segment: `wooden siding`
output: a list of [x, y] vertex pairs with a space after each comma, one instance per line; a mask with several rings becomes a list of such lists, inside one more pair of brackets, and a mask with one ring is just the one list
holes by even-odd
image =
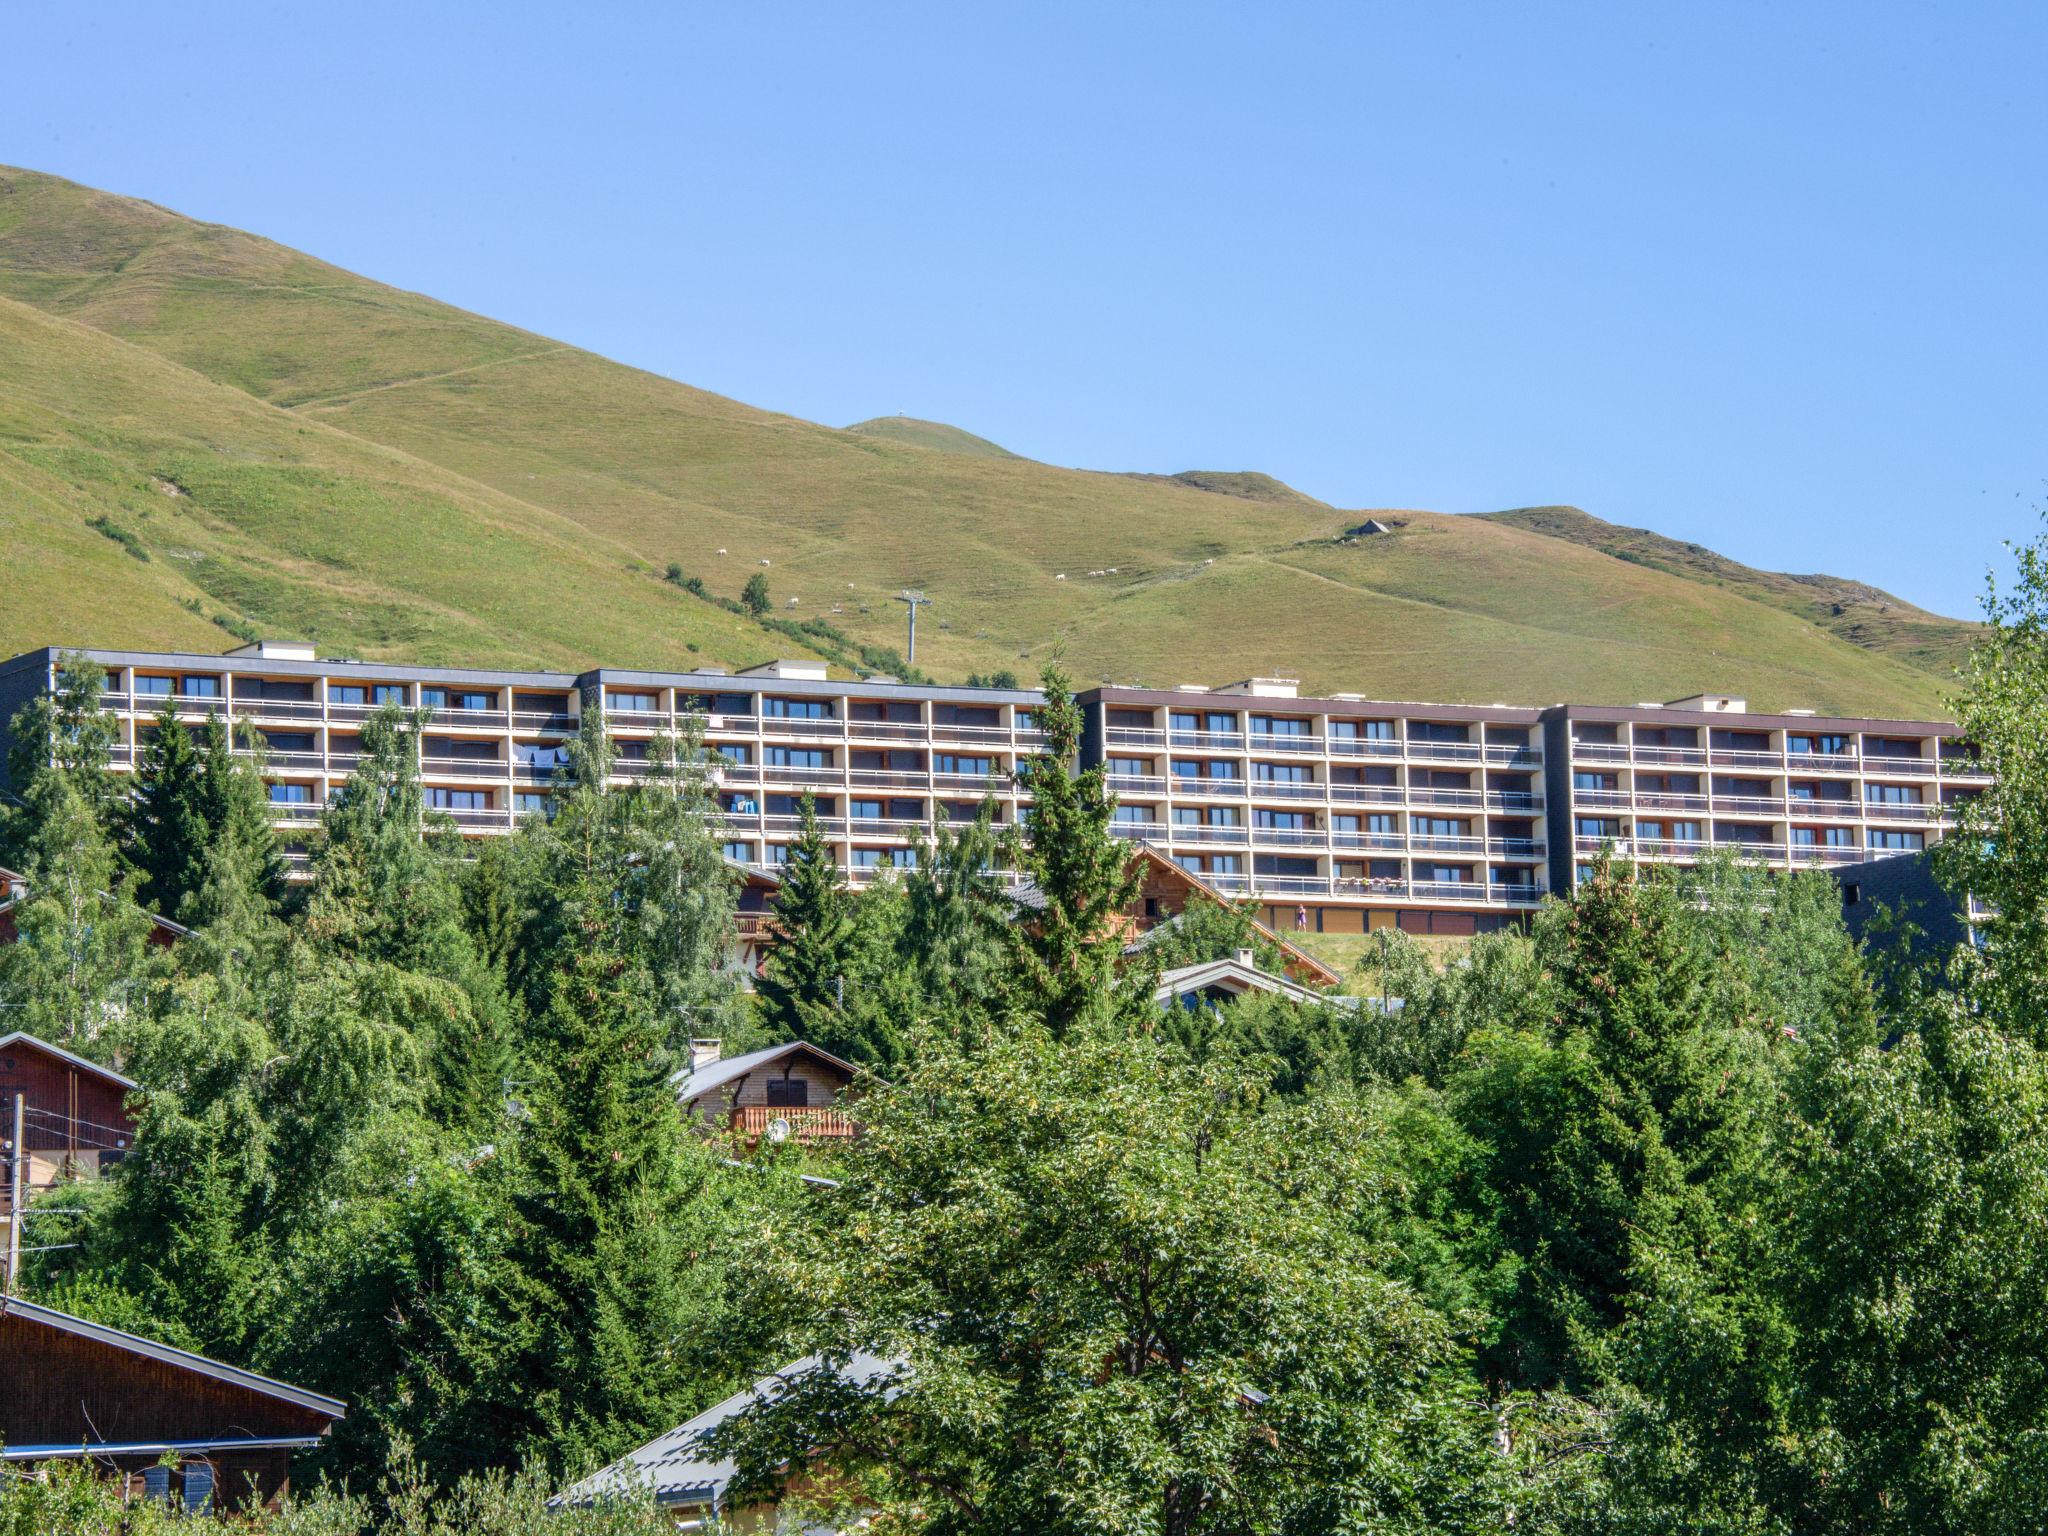
[[24, 1039], [0, 1049], [0, 1117], [11, 1135], [14, 1096], [21, 1093], [31, 1113], [26, 1121], [26, 1139], [31, 1153], [61, 1154], [77, 1150], [99, 1150], [116, 1141], [133, 1141], [134, 1121], [124, 1105], [129, 1090]]
[[[320, 1435], [331, 1422], [323, 1413], [14, 1314], [0, 1318], [0, 1442], [15, 1446], [95, 1442], [126, 1443]], [[259, 1502], [271, 1503], [286, 1485], [287, 1459], [281, 1450], [254, 1450], [213, 1457], [224, 1499], [241, 1493], [244, 1472], [256, 1474]]]

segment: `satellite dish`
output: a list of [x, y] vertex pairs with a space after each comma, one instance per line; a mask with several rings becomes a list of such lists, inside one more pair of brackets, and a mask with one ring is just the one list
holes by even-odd
[[773, 1143], [779, 1144], [787, 1140], [791, 1133], [791, 1127], [786, 1119], [779, 1117], [770, 1121], [766, 1128], [766, 1136]]

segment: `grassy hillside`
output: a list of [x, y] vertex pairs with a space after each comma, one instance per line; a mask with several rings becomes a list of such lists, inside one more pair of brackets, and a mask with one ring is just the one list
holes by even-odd
[[1013, 458], [1018, 456], [990, 441], [950, 425], [903, 416], [877, 417], [845, 428], [849, 433], [931, 449], [935, 451], [993, 458]]
[[1859, 646], [1947, 675], [1959, 664], [1976, 638], [1977, 624], [1932, 614], [1868, 584], [1830, 575], [1765, 572], [1743, 565], [1698, 544], [1674, 540], [1647, 530], [1612, 525], [1572, 507], [1543, 507], [1484, 514], [1492, 519], [1597, 549], [1617, 558], [1712, 584], [1787, 610]]
[[[104, 478], [77, 472], [37, 539], [130, 560], [110, 538], [78, 531], [95, 515], [132, 519], [152, 562], [122, 576], [151, 595], [31, 592], [0, 614], [0, 647], [48, 639], [59, 618], [105, 643], [154, 641], [193, 621], [181, 599], [233, 609], [233, 620], [370, 652], [670, 665], [683, 658], [741, 664], [794, 646], [656, 579], [672, 563], [730, 597], [763, 562], [783, 617], [822, 618], [866, 644], [900, 644], [899, 588], [918, 585], [936, 600], [920, 625], [920, 666], [942, 678], [1005, 666], [1025, 672], [1058, 653], [1082, 679], [1220, 681], [1254, 672], [1298, 674], [1309, 687], [1471, 700], [1638, 700], [1707, 689], [1745, 691], [1759, 704], [1930, 712], [1941, 687], [1923, 657], [1867, 648], [1754, 591], [1504, 522], [1409, 513], [1396, 532], [1346, 543], [1335, 536], [1360, 521], [1259, 474], [1133, 476], [1066, 469], [959, 446], [979, 439], [933, 424], [841, 431], [766, 412], [372, 282], [253, 236], [30, 172], [0, 171], [0, 293], [56, 318], [66, 337], [100, 332], [104, 393], [127, 371], [126, 442]], [[77, 436], [105, 433], [103, 406], [55, 377], [0, 439], [0, 453], [47, 477]], [[23, 390], [12, 350], [0, 352], [0, 410]], [[189, 539], [213, 564], [156, 558], [157, 545]], [[201, 391], [220, 422], [202, 428], [183, 399]], [[179, 443], [216, 473], [163, 458]], [[215, 531], [219, 551], [182, 531], [186, 520]], [[150, 487], [165, 475], [193, 493], [179, 500]], [[471, 518], [492, 542], [464, 537]]]

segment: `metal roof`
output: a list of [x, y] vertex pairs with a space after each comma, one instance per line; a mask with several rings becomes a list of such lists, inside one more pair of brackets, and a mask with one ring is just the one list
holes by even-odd
[[[737, 1467], [729, 1458], [712, 1459], [701, 1447], [704, 1436], [754, 1404], [777, 1397], [790, 1383], [814, 1371], [832, 1369], [820, 1355], [811, 1355], [791, 1363], [556, 1495], [549, 1503], [555, 1507], [592, 1504], [608, 1497], [628, 1497], [650, 1491], [657, 1503], [670, 1506], [720, 1506]], [[857, 1352], [837, 1371], [841, 1379], [859, 1386], [877, 1382], [901, 1370], [903, 1362]]]
[[15, 1297], [0, 1299], [0, 1317], [19, 1317], [134, 1354], [287, 1402], [335, 1419], [345, 1416], [344, 1402], [111, 1327]]
[[107, 1067], [22, 1031], [15, 1031], [0, 1037], [0, 1049], [19, 1043], [34, 1047], [63, 1060], [75, 1067], [132, 1091], [139, 1087], [135, 1082]]
[[794, 1041], [680, 1070], [670, 1078], [679, 1100], [687, 1104], [761, 1067], [769, 1065], [797, 1052], [806, 1052], [842, 1070], [850, 1077], [857, 1076], [860, 1069], [853, 1064], [804, 1041]]
[[1234, 958], [1226, 958], [1189, 965], [1162, 973], [1154, 995], [1157, 1002], [1167, 1005], [1185, 994], [1197, 993], [1208, 987], [1220, 985], [1241, 993], [1253, 991], [1279, 994], [1301, 1003], [1341, 1003], [1343, 999], [1327, 996], [1285, 977], [1275, 976]]

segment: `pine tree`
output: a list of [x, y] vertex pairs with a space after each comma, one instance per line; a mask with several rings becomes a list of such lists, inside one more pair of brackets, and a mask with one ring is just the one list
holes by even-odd
[[749, 579], [743, 589], [741, 601], [750, 613], [758, 618], [766, 614], [773, 605], [765, 576], [756, 571]]
[[1033, 796], [1028, 823], [1012, 832], [1008, 845], [1016, 866], [1028, 877], [1042, 903], [1029, 919], [1010, 929], [1026, 1005], [1058, 1036], [1085, 1019], [1123, 1014], [1135, 1019], [1150, 1005], [1150, 983], [1141, 975], [1118, 982], [1125, 912], [1137, 898], [1142, 877], [1125, 844], [1112, 834], [1114, 803], [1102, 763], [1077, 771], [1082, 721], [1065, 676], [1050, 668], [1041, 681], [1044, 700], [1035, 717], [1046, 743], [1019, 772], [1020, 785]]

